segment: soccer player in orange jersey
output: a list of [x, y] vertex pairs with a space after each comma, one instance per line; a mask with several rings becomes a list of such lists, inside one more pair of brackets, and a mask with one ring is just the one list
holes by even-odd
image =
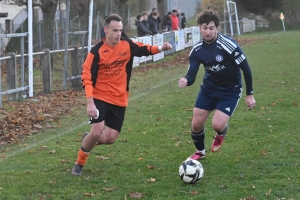
[[121, 37], [123, 29], [122, 18], [116, 14], [111, 14], [105, 19], [104, 30], [106, 36], [98, 43], [94, 46], [88, 54], [82, 68], [82, 84], [85, 89], [87, 105], [87, 114], [90, 118], [91, 130], [83, 139], [81, 148], [79, 149], [77, 159], [72, 170], [73, 175], [78, 176], [82, 174], [82, 169], [86, 162], [90, 152], [94, 147], [96, 143], [101, 144], [111, 144], [115, 142], [120, 134], [124, 119], [126, 108], [128, 104], [129, 82], [131, 75], [133, 59], [134, 56], [147, 56], [171, 49], [172, 47], [169, 43], [165, 43], [161, 46], [152, 46], [138, 42], [134, 42], [128, 38]]

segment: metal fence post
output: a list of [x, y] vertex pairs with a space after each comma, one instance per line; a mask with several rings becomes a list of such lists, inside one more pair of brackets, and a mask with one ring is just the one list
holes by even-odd
[[[12, 58], [7, 61], [7, 70], [6, 68], [7, 74], [7, 90], [11, 90], [17, 88], [17, 77], [16, 60], [16, 54], [12, 52], [10, 52], [6, 55], [11, 57]], [[18, 100], [17, 99], [17, 93], [10, 93], [12, 94], [8, 94], [8, 100], [9, 102]]]
[[78, 47], [74, 46], [73, 45], [74, 50], [72, 51], [71, 52], [71, 65], [72, 77], [75, 77], [71, 79], [71, 84], [73, 89], [78, 88], [82, 87], [81, 86], [80, 78], [76, 76], [78, 76], [80, 74], [81, 70], [81, 66], [79, 66], [78, 55]]
[[43, 88], [44, 93], [50, 93], [52, 89], [52, 83], [51, 66], [51, 57], [50, 53], [51, 53], [49, 49], [43, 49], [42, 51], [46, 52], [45, 53], [44, 55], [41, 55], [42, 72], [42, 76]]

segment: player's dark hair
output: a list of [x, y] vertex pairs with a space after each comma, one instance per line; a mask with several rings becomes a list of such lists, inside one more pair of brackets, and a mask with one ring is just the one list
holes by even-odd
[[118, 22], [122, 21], [122, 18], [117, 14], [110, 14], [112, 15], [108, 15], [105, 19], [104, 26], [108, 26], [111, 22], [112, 21], [118, 21]]
[[197, 24], [200, 25], [206, 23], [204, 24], [208, 24], [213, 21], [216, 27], [218, 27], [219, 26], [220, 18], [219, 14], [216, 12], [212, 10], [205, 10], [201, 12], [197, 19]]

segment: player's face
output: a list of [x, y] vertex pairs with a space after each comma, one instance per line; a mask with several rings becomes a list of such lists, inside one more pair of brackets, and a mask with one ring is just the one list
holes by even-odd
[[104, 27], [104, 29], [106, 36], [106, 43], [111, 46], [113, 46], [119, 43], [120, 41], [121, 35], [123, 28], [122, 22], [116, 21], [111, 21], [109, 25]]
[[204, 23], [200, 25], [200, 30], [202, 37], [204, 41], [205, 42], [209, 44], [215, 41], [217, 37], [218, 29], [215, 25], [215, 24], [213, 21], [208, 24], [206, 24]]

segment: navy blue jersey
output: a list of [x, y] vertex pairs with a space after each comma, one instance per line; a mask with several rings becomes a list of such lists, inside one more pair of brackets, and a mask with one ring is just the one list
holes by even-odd
[[205, 69], [205, 74], [203, 78], [203, 85], [207, 88], [217, 89], [222, 90], [230, 90], [236, 88], [240, 88], [242, 85], [241, 74], [241, 70], [243, 71], [244, 77], [246, 84], [246, 91], [247, 95], [253, 94], [252, 83], [252, 77], [251, 70], [245, 56], [243, 52], [235, 40], [231, 39], [231, 38], [221, 34], [218, 34], [216, 41], [210, 44], [205, 43], [202, 38], [197, 44], [195, 44], [189, 55], [190, 63], [187, 75], [185, 77], [188, 81], [188, 85], [192, 85], [194, 82], [201, 63]]

